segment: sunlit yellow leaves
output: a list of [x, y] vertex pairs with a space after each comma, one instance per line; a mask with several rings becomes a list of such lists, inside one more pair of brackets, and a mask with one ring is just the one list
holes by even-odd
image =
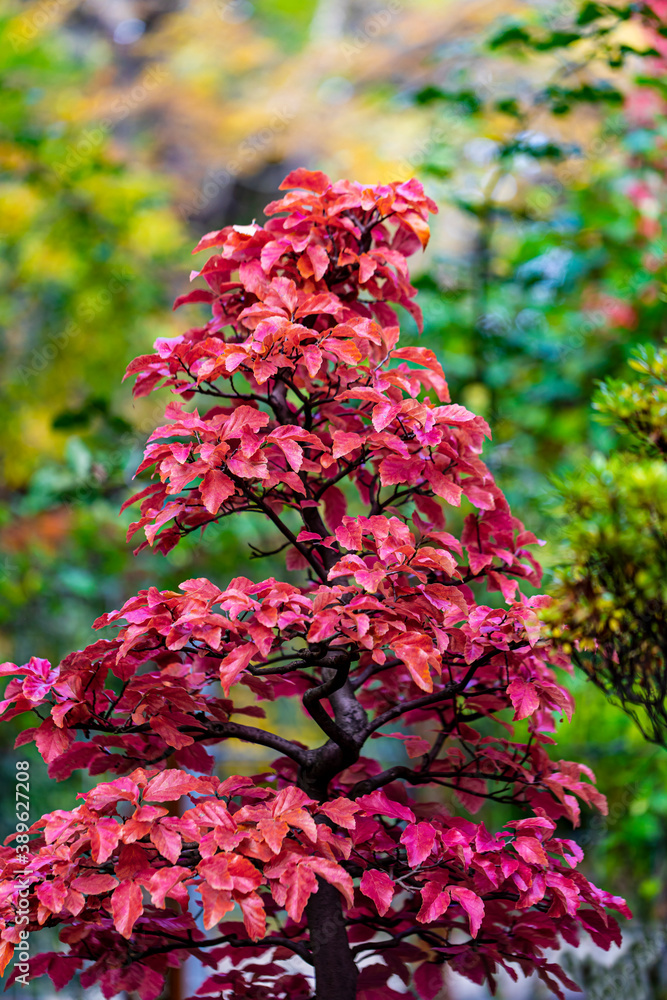
[[2, 229], [6, 237], [11, 237], [20, 233], [30, 226], [41, 205], [41, 199], [33, 189], [26, 184], [16, 183], [5, 183], [0, 186], [0, 216], [2, 220]]

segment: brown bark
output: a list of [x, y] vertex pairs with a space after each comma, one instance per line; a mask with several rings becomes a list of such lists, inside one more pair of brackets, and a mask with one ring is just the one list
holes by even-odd
[[168, 973], [167, 980], [167, 989], [166, 1000], [183, 1000], [183, 970], [181, 966], [177, 968], [171, 968]]
[[306, 907], [310, 936], [312, 958], [315, 970], [316, 986], [316, 1000], [355, 1000], [358, 971], [352, 955], [347, 935], [340, 894], [336, 888], [318, 877], [318, 891], [311, 896]]

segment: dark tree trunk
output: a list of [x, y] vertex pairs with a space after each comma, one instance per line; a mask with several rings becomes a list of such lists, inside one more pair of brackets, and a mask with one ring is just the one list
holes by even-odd
[[310, 933], [310, 940], [316, 980], [316, 1000], [355, 1000], [358, 971], [351, 953], [343, 913], [341, 896], [336, 888], [318, 877], [318, 891], [311, 896], [306, 907], [306, 911]]
[[167, 977], [167, 990], [165, 994], [165, 1000], [183, 1000], [183, 966], [169, 969]]

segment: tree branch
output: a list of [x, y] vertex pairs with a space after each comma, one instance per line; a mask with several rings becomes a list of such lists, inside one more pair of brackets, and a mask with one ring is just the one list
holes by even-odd
[[329, 672], [321, 684], [305, 692], [302, 700], [305, 708], [327, 736], [340, 747], [350, 746], [351, 736], [340, 727], [335, 719], [331, 718], [321, 704], [323, 698], [328, 698], [343, 687], [347, 681], [351, 659], [350, 654], [345, 651], [328, 653], [320, 662], [324, 672], [329, 667]]
[[[448, 684], [443, 688], [419, 698], [398, 705], [382, 714], [369, 724], [364, 734], [365, 739], [388, 722], [410, 711], [438, 703], [439, 701], [452, 699], [463, 691], [474, 675], [478, 667], [482, 665], [483, 659], [471, 665], [461, 681]], [[496, 655], [497, 651], [492, 654]]]
[[227, 470], [227, 474], [249, 500], [258, 506], [262, 512], [267, 516], [283, 535], [299, 552], [308, 562], [322, 581], [326, 583], [327, 573], [324, 565], [319, 563], [309, 549], [297, 540], [294, 534], [263, 499], [254, 494], [241, 478]]

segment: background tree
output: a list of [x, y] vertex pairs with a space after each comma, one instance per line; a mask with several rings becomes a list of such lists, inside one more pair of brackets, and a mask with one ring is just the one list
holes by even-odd
[[[514, 506], [523, 512], [545, 495], [553, 469], [574, 464], [611, 442], [607, 431], [590, 419], [589, 403], [596, 380], [621, 372], [630, 344], [661, 337], [665, 308], [660, 296], [664, 265], [664, 109], [661, 19], [648, 5], [582, 3], [521, 10], [434, 64], [426, 84], [414, 91], [414, 100], [431, 111], [431, 132], [418, 163], [433, 195], [446, 213], [450, 239], [436, 244], [436, 264], [416, 280], [424, 302], [426, 343], [438, 352], [457, 394], [490, 420], [498, 447], [493, 466]], [[549, 531], [548, 515], [540, 530]]]
[[603, 691], [626, 710], [638, 724], [646, 738], [665, 748], [667, 744], [667, 664], [664, 629], [666, 594], [665, 588], [667, 508], [667, 441], [664, 418], [667, 395], [667, 352], [648, 346], [629, 363], [642, 377], [635, 382], [609, 381], [601, 387], [594, 405], [600, 419], [614, 426], [620, 435], [619, 447], [608, 457], [599, 456], [562, 482], [562, 509], [567, 519], [564, 531], [570, 543], [572, 562], [562, 579], [556, 616], [567, 626], [563, 636], [580, 666]]
[[[123, 543], [116, 516], [117, 500], [126, 496], [133, 451], [140, 454], [147, 412], [132, 412], [131, 396], [106, 380], [109, 369], [120, 372], [119, 353], [129, 357], [146, 336], [142, 324], [170, 333], [168, 273], [183, 239], [182, 228], [171, 209], [169, 187], [140, 164], [129, 165], [112, 143], [112, 127], [121, 119], [124, 104], [117, 102], [106, 118], [78, 124], [74, 113], [82, 89], [92, 84], [94, 55], [83, 61], [47, 32], [23, 36], [32, 23], [29, 9], [20, 19], [10, 6], [0, 14], [1, 143], [0, 180], [0, 297], [2, 365], [0, 411], [4, 431], [0, 448], [0, 596], [3, 657], [28, 650], [35, 638], [64, 652], [74, 633], [81, 636], [104, 590], [110, 603], [121, 598], [116, 583], [125, 566], [116, 554]], [[59, 598], [64, 592], [74, 599], [65, 613]]]
[[[396, 303], [420, 320], [404, 258], [427, 243], [430, 202], [416, 181], [369, 188], [298, 169], [283, 182], [289, 194], [267, 207], [267, 225], [231, 226], [205, 236], [196, 249], [219, 248], [198, 273], [208, 284], [177, 300], [210, 302], [213, 318], [131, 363], [139, 397], [166, 383], [177, 397], [148, 443], [144, 464], [159, 480], [140, 491], [143, 542], [168, 553], [184, 535], [249, 511], [273, 522], [296, 582], [234, 578], [224, 590], [204, 578], [187, 580], [178, 592], [145, 590], [95, 624], [120, 626], [118, 634], [70, 655], [56, 669], [40, 658], [1, 668], [11, 679], [5, 695], [3, 719], [31, 710], [39, 722], [20, 736], [19, 746], [34, 740], [55, 779], [78, 769], [122, 775], [85, 793], [81, 807], [48, 813], [2, 852], [3, 961], [8, 964], [22, 928], [60, 926], [67, 953], [40, 955], [16, 976], [49, 973], [59, 989], [80, 969], [84, 988], [98, 981], [107, 995], [133, 989], [144, 1000], [159, 996], [166, 970], [192, 953], [211, 966], [231, 957], [231, 970], [212, 974], [199, 995], [222, 997], [261, 988], [274, 997], [312, 996], [311, 979], [283, 964], [293, 954], [314, 970], [317, 1000], [402, 996], [388, 982], [393, 975], [428, 1000], [441, 990], [444, 962], [476, 982], [493, 982], [499, 968], [537, 974], [558, 997], [573, 983], [545, 952], [564, 938], [575, 944], [582, 927], [605, 949], [621, 936], [606, 907], [629, 914], [622, 900], [596, 888], [576, 869], [582, 855], [575, 842], [556, 836], [557, 820], [579, 821], [579, 801], [605, 808], [587, 766], [548, 758], [555, 713], [569, 713], [572, 705], [553, 668], [569, 666], [541, 638], [536, 612], [545, 599], [523, 596], [518, 585], [539, 583], [539, 567], [527, 547], [536, 540], [515, 517], [479, 456], [487, 423], [450, 399], [442, 369], [430, 350], [397, 347]], [[259, 702], [292, 697], [314, 720], [326, 742], [316, 746], [235, 719], [265, 714], [230, 697], [245, 686]], [[213, 778], [210, 748], [231, 739], [247, 740], [281, 753], [270, 776]], [[450, 789], [473, 814], [486, 798], [520, 808], [525, 814], [495, 831], [457, 815], [441, 801], [406, 794], [409, 788]], [[371, 737], [402, 740], [413, 763], [384, 768], [368, 751]], [[515, 740], [502, 712], [527, 721], [527, 738]], [[215, 404], [203, 414], [182, 404], [200, 394]], [[174, 816], [162, 804], [188, 797], [193, 804]], [[190, 906], [193, 891], [202, 905], [203, 928]], [[383, 728], [419, 724], [422, 736]], [[253, 961], [270, 949], [269, 964]]]

